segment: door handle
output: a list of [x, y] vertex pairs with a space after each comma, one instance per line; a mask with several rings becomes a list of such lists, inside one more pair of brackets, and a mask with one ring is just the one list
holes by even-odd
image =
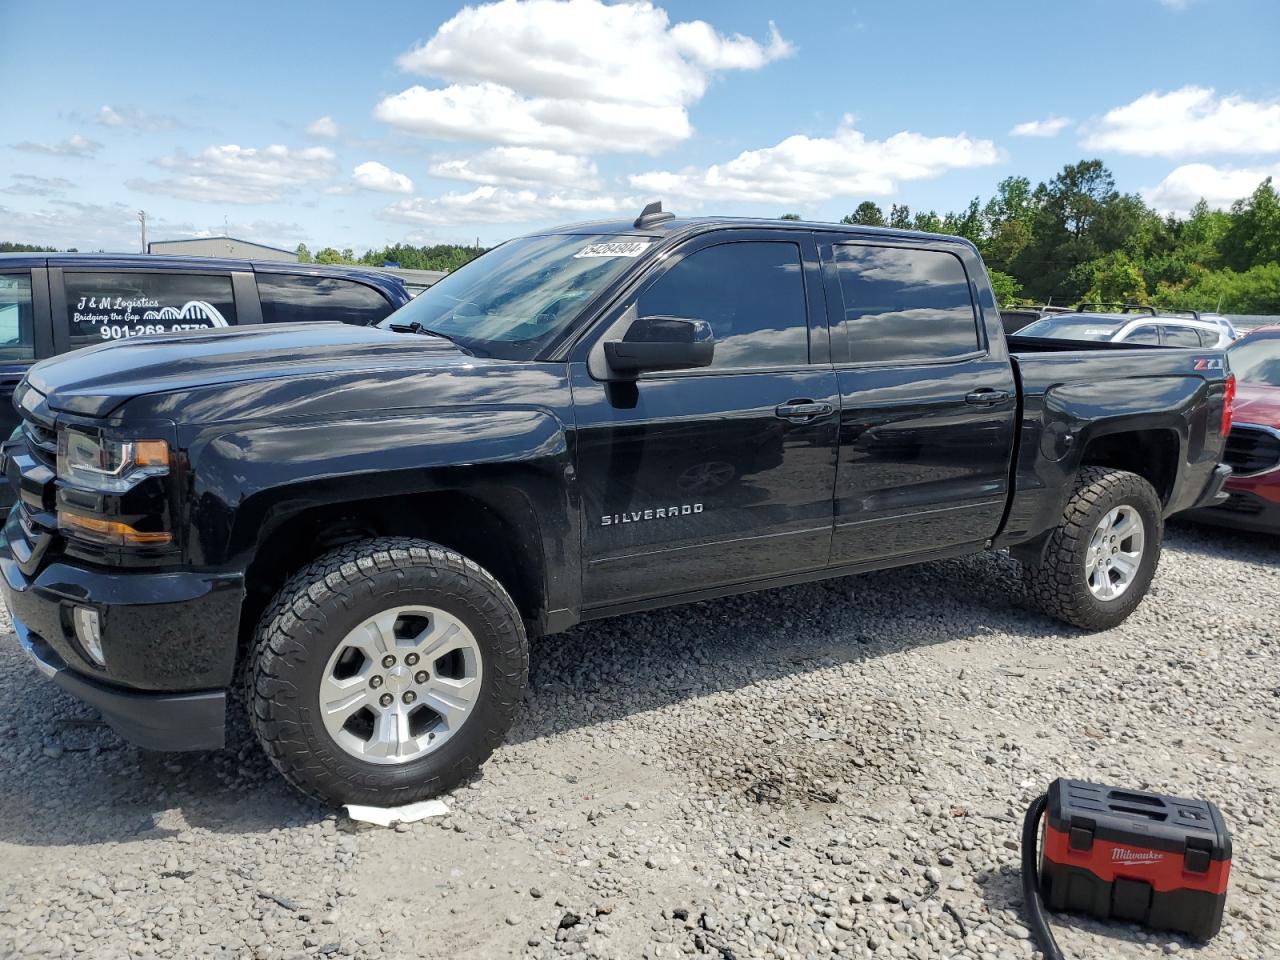
[[830, 403], [807, 400], [793, 400], [775, 407], [775, 414], [780, 418], [796, 421], [807, 421], [827, 416], [833, 412], [833, 407]]
[[966, 403], [977, 405], [992, 405], [1004, 402], [1011, 398], [1009, 391], [983, 388], [968, 393], [965, 397]]

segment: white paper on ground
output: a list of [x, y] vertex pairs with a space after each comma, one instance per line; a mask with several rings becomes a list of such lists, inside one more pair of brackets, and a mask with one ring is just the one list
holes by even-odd
[[450, 810], [442, 800], [432, 799], [390, 808], [351, 804], [344, 805], [348, 815], [353, 819], [386, 827], [396, 822], [409, 823], [415, 822], [431, 817], [447, 814]]

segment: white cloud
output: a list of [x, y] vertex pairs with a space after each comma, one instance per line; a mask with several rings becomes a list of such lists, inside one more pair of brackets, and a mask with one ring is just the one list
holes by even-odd
[[24, 152], [40, 154], [49, 156], [89, 158], [95, 155], [101, 149], [102, 144], [83, 137], [77, 133], [64, 140], [50, 143], [25, 141], [11, 145], [14, 149]]
[[598, 185], [596, 164], [588, 158], [558, 153], [551, 150], [522, 147], [496, 147], [471, 157], [455, 159], [440, 159], [430, 166], [432, 176], [490, 185], [526, 185], [549, 184], [587, 189], [591, 189]]
[[357, 186], [370, 190], [391, 193], [412, 193], [414, 186], [412, 180], [406, 175], [395, 171], [376, 161], [368, 161], [355, 166], [353, 173], [353, 180]]
[[580, 152], [613, 151], [656, 152], [690, 136], [693, 131], [684, 108], [676, 106], [634, 105], [623, 108], [615, 104], [523, 97], [503, 86], [488, 83], [432, 89], [416, 85], [378, 103], [375, 116], [403, 129], [445, 139], [478, 141], [508, 145], [542, 147]]
[[153, 132], [179, 129], [186, 126], [179, 118], [165, 114], [147, 113], [136, 109], [124, 108], [117, 109], [103, 104], [94, 118], [94, 122], [105, 127], [120, 129], [128, 129], [144, 132]]
[[262, 203], [274, 201], [301, 186], [329, 180], [335, 172], [334, 153], [325, 146], [291, 149], [282, 145], [272, 145], [259, 149], [230, 144], [210, 146], [194, 156], [181, 152], [154, 161], [160, 167], [173, 173], [172, 177], [160, 180], [133, 179], [125, 184], [134, 189], [202, 202], [235, 203]]
[[1009, 132], [1010, 136], [1047, 138], [1056, 136], [1071, 122], [1070, 118], [1053, 116], [1045, 119], [1029, 121], [1015, 125]]
[[1266, 177], [1271, 176], [1280, 182], [1280, 164], [1247, 168], [1219, 168], [1205, 163], [1193, 163], [1177, 167], [1155, 187], [1144, 189], [1142, 193], [1150, 204], [1160, 212], [1184, 214], [1203, 197], [1211, 208], [1226, 209], [1236, 200], [1250, 195]]
[[1145, 156], [1187, 156], [1209, 154], [1257, 154], [1280, 153], [1280, 101], [1252, 101], [1236, 96], [1217, 96], [1213, 89], [1187, 86], [1169, 93], [1150, 92], [1123, 106], [1108, 111], [1091, 129], [1082, 142], [1086, 148]]
[[330, 116], [326, 115], [316, 119], [306, 127], [306, 131], [309, 135], [319, 137], [333, 138], [338, 136], [339, 130], [335, 121]]
[[737, 34], [726, 37], [701, 20], [671, 25], [666, 11], [643, 1], [607, 5], [599, 0], [503, 0], [464, 9], [442, 25], [431, 39], [398, 58], [403, 70], [448, 79], [450, 86], [430, 89], [419, 84], [382, 100], [375, 109], [375, 116], [399, 128], [440, 138], [557, 149], [575, 153], [598, 151], [659, 151], [693, 134], [686, 107], [702, 97], [713, 73], [733, 69], [757, 69], [794, 51], [771, 24], [766, 44]]
[[543, 193], [527, 189], [505, 189], [492, 186], [481, 186], [467, 193], [450, 192], [434, 198], [417, 197], [398, 201], [379, 213], [380, 219], [429, 226], [448, 226], [467, 223], [502, 224], [563, 219], [567, 216], [606, 215], [636, 206], [635, 201], [597, 194], [562, 191]]
[[819, 139], [796, 134], [773, 146], [743, 152], [731, 160], [705, 168], [687, 168], [678, 172], [660, 171], [630, 176], [631, 185], [652, 197], [678, 197], [697, 203], [718, 200], [778, 203], [817, 203], [837, 197], [893, 194], [899, 182], [934, 177], [951, 169], [982, 166], [997, 162], [1002, 154], [990, 140], [975, 140], [963, 134], [949, 137], [929, 137], [913, 132], [900, 132], [882, 141], [870, 140], [852, 126], [848, 117], [832, 137]]
[[12, 182], [0, 192], [29, 197], [49, 197], [58, 195], [75, 186], [72, 181], [61, 177], [48, 177], [26, 174], [12, 174]]

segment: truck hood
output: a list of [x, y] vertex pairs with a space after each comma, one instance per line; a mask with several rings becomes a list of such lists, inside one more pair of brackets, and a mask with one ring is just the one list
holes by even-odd
[[50, 409], [90, 416], [104, 416], [132, 397], [227, 383], [372, 369], [444, 366], [476, 362], [443, 338], [335, 323], [300, 323], [244, 326], [211, 332], [172, 333], [108, 343], [76, 351], [36, 363], [27, 374], [28, 383], [46, 397]]
[[1256, 384], [1239, 384], [1233, 410], [1233, 418], [1235, 422], [1251, 423], [1280, 428], [1280, 388]]

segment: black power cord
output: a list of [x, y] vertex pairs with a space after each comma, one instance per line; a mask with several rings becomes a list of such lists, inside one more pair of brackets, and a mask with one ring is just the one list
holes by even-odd
[[1043, 952], [1045, 960], [1065, 960], [1049, 926], [1044, 911], [1039, 888], [1038, 856], [1039, 828], [1040, 821], [1047, 808], [1047, 794], [1042, 794], [1030, 803], [1024, 820], [1021, 849], [1023, 898], [1026, 917], [1036, 942]]

